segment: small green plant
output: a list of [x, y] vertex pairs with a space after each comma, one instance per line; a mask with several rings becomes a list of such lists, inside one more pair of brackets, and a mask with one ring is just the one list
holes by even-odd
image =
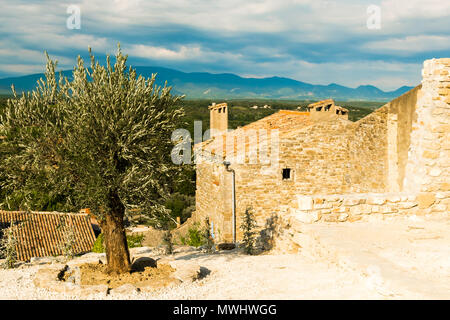
[[212, 250], [214, 246], [214, 241], [211, 234], [211, 225], [208, 217], [206, 217], [205, 222], [205, 228], [203, 234], [204, 245], [205, 245], [207, 252], [212, 252]]
[[199, 226], [199, 222], [195, 222], [188, 230], [188, 234], [186, 239], [186, 237], [180, 237], [180, 240], [183, 245], [187, 245], [191, 246], [198, 247], [204, 244], [203, 239], [202, 231]]
[[171, 230], [167, 230], [164, 232], [163, 239], [163, 244], [167, 245], [166, 246], [166, 254], [172, 254], [173, 252], [173, 240]]
[[63, 256], [68, 260], [72, 259], [75, 255], [75, 245], [76, 243], [75, 232], [72, 226], [68, 226], [65, 221], [65, 219], [61, 218], [61, 222], [60, 223], [57, 227], [57, 229], [61, 230], [61, 231], [63, 235], [63, 243], [59, 245], [62, 252], [63, 252]]
[[126, 236], [127, 238], [128, 249], [129, 248], [142, 247], [142, 244], [144, 239], [144, 235], [142, 234], [130, 234]]
[[103, 245], [103, 233], [100, 233], [96, 239], [96, 240], [92, 249], [92, 252], [98, 253], [102, 253], [105, 252], [105, 249]]
[[[129, 248], [140, 247], [142, 247], [142, 243], [144, 238], [144, 234], [135, 234], [133, 235], [127, 235], [127, 243]], [[103, 253], [105, 252], [104, 241], [104, 237], [103, 233], [99, 234], [99, 235], [94, 243], [93, 247], [91, 251], [97, 253]]]
[[240, 227], [243, 232], [243, 245], [245, 253], [249, 254], [253, 254], [254, 250], [255, 239], [256, 233], [255, 229], [256, 225], [256, 221], [254, 217], [253, 210], [249, 207], [247, 207], [243, 216], [243, 218], [242, 223]]
[[1, 255], [5, 258], [5, 262], [3, 263], [2, 267], [7, 269], [14, 268], [14, 266], [17, 261], [17, 247], [18, 241], [14, 232], [17, 227], [11, 222], [11, 226], [5, 230], [2, 239], [0, 239], [0, 251]]

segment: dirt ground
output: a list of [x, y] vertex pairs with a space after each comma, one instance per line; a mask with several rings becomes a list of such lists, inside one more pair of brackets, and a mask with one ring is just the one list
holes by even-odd
[[108, 274], [106, 265], [97, 263], [88, 263], [80, 265], [81, 275], [81, 285], [93, 285], [106, 284], [108, 287], [113, 289], [121, 286], [125, 284], [132, 284], [138, 287], [144, 287], [161, 288], [177, 282], [178, 281], [171, 276], [175, 270], [167, 264], [160, 264], [156, 267], [146, 267], [143, 272], [136, 271], [117, 275], [117, 274]]
[[[210, 274], [201, 280], [160, 288], [152, 291], [127, 294], [95, 294], [85, 297], [52, 292], [46, 289], [36, 288], [33, 284], [34, 276], [40, 265], [9, 270], [0, 270], [0, 299], [7, 299], [450, 299], [450, 220], [449, 216], [437, 218], [418, 217], [414, 216], [372, 221], [349, 223], [324, 223], [308, 225], [303, 228], [302, 248], [298, 254], [274, 254], [250, 256], [234, 251], [209, 254], [197, 251], [187, 252], [179, 252], [170, 257], [180, 263], [195, 263], [210, 270]], [[149, 256], [157, 260], [159, 254], [149, 252]]]

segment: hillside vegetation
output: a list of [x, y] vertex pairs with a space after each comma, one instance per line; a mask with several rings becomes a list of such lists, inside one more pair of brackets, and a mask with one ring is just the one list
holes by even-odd
[[[203, 131], [209, 128], [209, 114], [208, 107], [213, 102], [219, 103], [222, 102], [227, 102], [229, 107], [229, 128], [234, 129], [265, 117], [274, 113], [282, 109], [287, 110], [297, 110], [298, 106], [306, 107], [312, 101], [280, 100], [268, 100], [257, 99], [253, 100], [245, 99], [221, 100], [191, 100], [186, 99], [179, 102], [179, 107], [183, 107], [185, 111], [184, 120], [187, 128], [193, 136], [194, 121], [202, 121], [202, 127]], [[358, 101], [345, 101], [347, 102], [336, 101], [336, 104], [349, 109], [349, 120], [356, 121], [366, 116], [384, 104], [384, 102]], [[272, 109], [262, 109], [263, 105], [269, 105]], [[257, 105], [259, 109], [252, 109], [251, 107]]]
[[[226, 101], [230, 107], [229, 110], [229, 128], [233, 129], [250, 123], [272, 114], [282, 109], [289, 110], [297, 110], [298, 106], [306, 107], [311, 101], [280, 100], [244, 99], [234, 99]], [[181, 182], [175, 183], [170, 187], [172, 195], [165, 204], [167, 209], [171, 210], [173, 218], [180, 216], [183, 223], [190, 215], [195, 207], [195, 169], [194, 165], [185, 165], [184, 170], [185, 179]], [[224, 100], [195, 100], [183, 99], [176, 104], [175, 108], [183, 108], [185, 112], [181, 122], [182, 127], [188, 129], [193, 137], [194, 125], [194, 121], [202, 121], [202, 131], [209, 129], [209, 115], [208, 106], [213, 102], [221, 103]], [[350, 102], [344, 102], [336, 101], [337, 105], [340, 105], [350, 110], [349, 119], [355, 121], [369, 114], [385, 103], [381, 102], [360, 101]], [[41, 194], [40, 190], [36, 190], [37, 199], [35, 210], [51, 211], [61, 209], [56, 197], [51, 199], [47, 196]], [[3, 113], [7, 102], [8, 96], [0, 96], [0, 117]], [[150, 222], [143, 216], [137, 215], [132, 222], [147, 224]], [[0, 204], [4, 203], [6, 194], [0, 189]], [[19, 207], [5, 207], [3, 204], [3, 209], [19, 209]], [[260, 108], [265, 105], [269, 105], [272, 108]], [[258, 109], [250, 108], [257, 105]]]

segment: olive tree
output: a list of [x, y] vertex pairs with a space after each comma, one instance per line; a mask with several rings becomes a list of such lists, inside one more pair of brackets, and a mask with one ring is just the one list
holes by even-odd
[[170, 87], [155, 85], [155, 74], [150, 78], [139, 77], [133, 68], [127, 66], [127, 56], [122, 53], [119, 45], [113, 64], [109, 55], [104, 66], [98, 63], [90, 50], [90, 67], [86, 67], [82, 58], [78, 57], [71, 79], [55, 74], [56, 62], [47, 57], [45, 79], [40, 80], [35, 90], [19, 96], [14, 91], [14, 98], [9, 101], [0, 125], [2, 163], [0, 170], [3, 191], [10, 195], [20, 193], [19, 199], [22, 206], [30, 206], [37, 190], [64, 199], [66, 211], [89, 207], [99, 220], [104, 234], [107, 261], [110, 271], [121, 273], [130, 270], [130, 260], [124, 225], [125, 210], [134, 208], [157, 216], [168, 212], [163, 205], [167, 195], [168, 187], [181, 168], [172, 164], [170, 155], [173, 146], [171, 135], [184, 111], [175, 107], [181, 97], [173, 96]]

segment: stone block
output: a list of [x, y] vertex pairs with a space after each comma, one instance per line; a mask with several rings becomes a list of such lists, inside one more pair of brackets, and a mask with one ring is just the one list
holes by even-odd
[[327, 222], [339, 222], [339, 214], [331, 214], [324, 217], [324, 221]]
[[301, 210], [312, 210], [313, 208], [313, 198], [309, 196], [298, 196], [298, 209]]
[[172, 276], [176, 279], [180, 280], [182, 282], [192, 282], [205, 276], [210, 271], [204, 267], [200, 267], [197, 263], [191, 262], [184, 260], [182, 261], [176, 260], [169, 262], [170, 266], [176, 270]]
[[390, 214], [395, 212], [398, 211], [391, 206], [385, 205], [386, 206], [381, 206], [379, 212], [379, 213], [384, 214]]
[[370, 205], [366, 204], [360, 204], [362, 205], [352, 206], [350, 209], [350, 214], [353, 215], [369, 214], [372, 212], [372, 208]]
[[386, 203], [386, 198], [382, 196], [369, 196], [367, 199], [367, 203], [373, 205], [382, 205]]
[[347, 220], [349, 216], [347, 213], [342, 213], [338, 216], [338, 220], [341, 222], [343, 222], [347, 221]]
[[450, 198], [450, 194], [449, 194], [445, 192], [437, 192], [435, 195], [437, 199], [441, 199]]
[[415, 202], [410, 202], [406, 201], [408, 202], [403, 202], [399, 204], [399, 208], [404, 209], [409, 209], [417, 206], [417, 203]]
[[428, 208], [433, 204], [434, 204], [436, 197], [435, 199], [435, 194], [431, 193], [422, 193], [418, 195], [417, 198], [418, 205], [420, 209], [424, 209]]
[[314, 200], [314, 204], [315, 206], [319, 204], [323, 204], [324, 200], [323, 198], [315, 198]]
[[438, 168], [434, 168], [430, 170], [429, 175], [433, 177], [439, 177], [441, 174], [442, 172], [443, 171]]
[[349, 216], [347, 220], [349, 222], [353, 222], [361, 220], [363, 218], [360, 216]]
[[346, 206], [353, 206], [357, 205], [361, 203], [361, 200], [357, 198], [345, 198], [343, 202], [343, 205]]
[[444, 204], [436, 204], [438, 205], [433, 205], [432, 207], [432, 211], [435, 212], [443, 212], [447, 211], [447, 206]]
[[127, 294], [127, 295], [131, 294], [135, 294], [140, 292], [140, 289], [135, 286], [136, 285], [129, 284], [125, 284], [123, 285], [118, 287], [110, 290], [109, 294]]
[[55, 265], [51, 266], [48, 266], [42, 267], [37, 271], [33, 280], [34, 285], [38, 287], [47, 288], [49, 288], [56, 283], [59, 283], [59, 278], [60, 274], [67, 270], [67, 266], [65, 265]]
[[107, 285], [99, 284], [101, 285], [81, 285], [79, 292], [80, 295], [85, 297], [86, 296], [97, 294], [101, 294], [105, 296], [107, 295], [109, 289]]
[[321, 214], [317, 211], [310, 212], [306, 211], [299, 211], [295, 214], [295, 218], [299, 221], [305, 223], [311, 223], [319, 221], [321, 217]]
[[399, 196], [393, 195], [394, 196], [390, 196], [386, 199], [390, 202], [393, 203], [397, 203], [401, 201], [401, 198]]

